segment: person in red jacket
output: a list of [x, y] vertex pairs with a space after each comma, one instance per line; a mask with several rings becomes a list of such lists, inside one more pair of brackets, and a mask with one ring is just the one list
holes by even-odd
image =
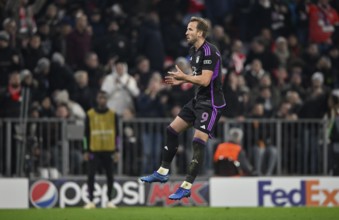
[[329, 5], [329, 0], [318, 0], [318, 4], [310, 4], [308, 8], [309, 16], [309, 39], [312, 43], [323, 44], [331, 44], [331, 36], [335, 30], [335, 26], [339, 24], [339, 17], [337, 11]]

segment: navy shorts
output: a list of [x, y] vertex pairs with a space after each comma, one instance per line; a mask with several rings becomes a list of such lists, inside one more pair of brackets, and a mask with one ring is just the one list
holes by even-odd
[[221, 114], [223, 108], [213, 108], [210, 102], [208, 101], [197, 101], [193, 99], [187, 103], [182, 109], [178, 115], [181, 118], [188, 123], [192, 125], [193, 125], [194, 128], [199, 130], [207, 134], [211, 137], [212, 137], [216, 126]]

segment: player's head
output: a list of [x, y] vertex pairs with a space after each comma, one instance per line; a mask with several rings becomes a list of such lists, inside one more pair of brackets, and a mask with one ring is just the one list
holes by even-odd
[[107, 103], [108, 99], [107, 94], [105, 91], [100, 90], [97, 95], [96, 99], [98, 107], [99, 108], [105, 108], [107, 107]]
[[189, 22], [187, 28], [186, 34], [186, 38], [189, 44], [195, 44], [195, 41], [196, 43], [198, 39], [205, 39], [207, 35], [209, 28], [208, 22], [204, 19], [199, 17], [192, 17]]

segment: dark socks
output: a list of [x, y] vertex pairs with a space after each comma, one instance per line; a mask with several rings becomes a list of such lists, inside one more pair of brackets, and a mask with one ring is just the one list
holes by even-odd
[[166, 145], [162, 150], [162, 162], [161, 167], [168, 169], [170, 168], [170, 165], [177, 151], [179, 143], [178, 138], [178, 133], [170, 126], [168, 126], [167, 129], [167, 134]]
[[193, 183], [200, 170], [201, 166], [203, 165], [203, 161], [204, 159], [206, 142], [198, 138], [194, 138], [192, 143], [193, 149], [193, 157], [191, 162], [189, 165], [188, 170], [185, 181], [190, 182], [188, 183]]

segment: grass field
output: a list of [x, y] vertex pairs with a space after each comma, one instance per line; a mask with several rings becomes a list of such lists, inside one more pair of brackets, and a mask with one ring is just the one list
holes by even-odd
[[170, 208], [148, 207], [139, 208], [137, 207], [122, 207], [117, 209], [105, 209], [85, 210], [80, 208], [52, 209], [39, 209], [17, 210], [0, 210], [0, 220], [85, 220], [111, 220], [115, 219], [120, 220], [177, 220], [183, 219], [188, 220], [251, 220], [291, 220], [339, 220], [339, 208], [210, 208], [206, 207], [202, 208], [198, 207], [180, 207]]

